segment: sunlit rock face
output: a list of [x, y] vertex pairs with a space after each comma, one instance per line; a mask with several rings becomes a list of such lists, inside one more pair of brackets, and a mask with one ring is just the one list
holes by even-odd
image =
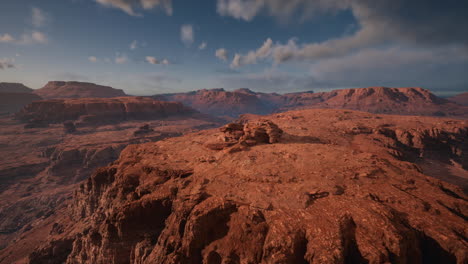
[[[157, 142], [130, 146], [123, 150], [118, 160], [99, 170], [77, 187], [68, 207], [50, 218], [47, 225], [28, 231], [22, 243], [44, 231], [51, 232], [37, 244], [28, 258], [29, 263], [40, 263], [46, 260], [69, 263], [381, 263], [389, 262], [424, 263], [430, 260], [440, 263], [464, 263], [468, 259], [464, 237], [468, 205], [462, 189], [448, 183], [458, 170], [467, 172], [467, 121], [428, 117], [408, 117], [372, 114], [345, 110], [300, 110], [266, 116], [245, 115], [238, 122], [216, 129], [203, 131]], [[213, 144], [224, 144], [222, 148], [212, 148]], [[426, 169], [427, 162], [438, 168]]]

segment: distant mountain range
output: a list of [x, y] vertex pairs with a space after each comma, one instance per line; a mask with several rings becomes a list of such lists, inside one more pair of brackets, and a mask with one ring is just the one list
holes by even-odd
[[[152, 95], [148, 97], [161, 101], [172, 101], [179, 102], [203, 113], [216, 116], [234, 118], [246, 113], [263, 115], [291, 110], [314, 108], [345, 109], [364, 111], [373, 113], [384, 114], [440, 116], [463, 118], [468, 118], [468, 93], [461, 94], [450, 98], [444, 99], [433, 94], [429, 90], [417, 87], [403, 88], [371, 87], [365, 88], [346, 89], [315, 93], [311, 91], [284, 94], [256, 92], [246, 88], [231, 91], [227, 91], [221, 88], [215, 89], [204, 89], [190, 92]], [[4, 93], [0, 101], [0, 110], [4, 112], [17, 112], [26, 105], [33, 101], [44, 99], [91, 98], [108, 98], [129, 96], [122, 90], [116, 89], [91, 83], [51, 81], [42, 88], [35, 90], [29, 88], [21, 84], [7, 83], [0, 83], [0, 94]]]
[[316, 93], [310, 92], [303, 92], [283, 94], [271, 93], [258, 93], [245, 88], [233, 91], [226, 91], [222, 89], [202, 90], [185, 93], [166, 94], [153, 96], [156, 100], [177, 101], [192, 107], [204, 113], [220, 116], [225, 115], [235, 117], [243, 113], [264, 114], [299, 109], [318, 108], [349, 109], [384, 114], [443, 116], [464, 117], [468, 116], [468, 108], [446, 99], [441, 98], [422, 88], [402, 88], [371, 87], [367, 88], [347, 89]]

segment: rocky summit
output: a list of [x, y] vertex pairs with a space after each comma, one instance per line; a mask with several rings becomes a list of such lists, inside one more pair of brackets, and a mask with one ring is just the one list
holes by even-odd
[[197, 132], [157, 142], [127, 146], [116, 161], [98, 170], [88, 179], [79, 185], [65, 206], [32, 223], [30, 228], [1, 252], [0, 259], [3, 264], [19, 260], [28, 263], [464, 263], [468, 260], [466, 218], [468, 214], [467, 197], [460, 187], [466, 187], [468, 162], [467, 147], [468, 125], [466, 121], [440, 118], [383, 115], [343, 110], [317, 110], [294, 111], [266, 116], [245, 115], [234, 123], [215, 129]]

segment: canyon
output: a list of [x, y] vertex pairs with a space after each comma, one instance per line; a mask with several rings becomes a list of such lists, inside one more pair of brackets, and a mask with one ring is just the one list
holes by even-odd
[[[468, 125], [466, 121], [431, 117], [410, 117], [374, 114], [345, 110], [310, 109], [275, 114], [268, 116], [244, 115], [236, 122], [219, 128], [190, 133], [184, 136], [127, 146], [117, 160], [97, 170], [87, 179], [79, 184], [61, 207], [35, 221], [0, 254], [0, 262], [37, 263], [386, 263], [464, 263], [468, 260], [466, 234], [467, 198], [462, 189], [448, 182], [456, 178], [466, 189], [467, 149]], [[425, 163], [439, 167], [440, 175], [433, 175], [436, 170], [425, 168]]]
[[317, 93], [309, 92], [283, 94], [255, 92], [245, 88], [232, 91], [217, 89], [147, 97], [123, 95], [113, 88], [78, 82], [49, 82], [47, 90], [61, 90], [65, 98], [43, 99], [20, 85], [4, 85], [6, 94], [33, 96], [31, 101], [21, 101], [0, 118], [0, 222], [0, 263], [304, 263], [465, 263], [468, 259], [466, 219], [468, 212], [468, 141], [467, 107], [457, 100], [439, 98], [423, 88], [396, 88], [374, 87]]

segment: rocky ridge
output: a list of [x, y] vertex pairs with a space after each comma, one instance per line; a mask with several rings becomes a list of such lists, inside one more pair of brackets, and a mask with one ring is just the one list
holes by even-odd
[[345, 89], [319, 93], [307, 92], [290, 93], [281, 95], [274, 93], [257, 93], [245, 88], [227, 92], [223, 89], [203, 90], [186, 93], [159, 95], [153, 97], [161, 100], [176, 101], [181, 102], [203, 112], [219, 116], [226, 115], [236, 117], [240, 114], [248, 113], [257, 114], [262, 114], [299, 109], [317, 108], [346, 109], [364, 111], [374, 113], [396, 114], [403, 115], [448, 116], [460, 118], [468, 118], [468, 108], [438, 97], [433, 94], [428, 90], [420, 88], [402, 88], [371, 87], [367, 88]]
[[[42, 227], [32, 228], [17, 243], [21, 248], [10, 246], [0, 258], [5, 263], [27, 248], [38, 247], [29, 256], [29, 263], [357, 263], [464, 263], [468, 260], [466, 219], [468, 207], [466, 195], [454, 185], [429, 177], [419, 163], [433, 161], [448, 168], [459, 166], [466, 178], [468, 125], [465, 121], [425, 117], [403, 117], [339, 110], [301, 110], [261, 117], [248, 115], [220, 130], [209, 130], [157, 142], [130, 146], [123, 150], [118, 160], [97, 171], [76, 190], [71, 207], [56, 212]], [[260, 137], [248, 148], [233, 152], [211, 148], [207, 142], [232, 142], [238, 145], [252, 139], [247, 130]], [[265, 140], [267, 134], [274, 135], [275, 141]], [[45, 241], [39, 234], [47, 234]]]
[[117, 98], [107, 98], [105, 99], [99, 98], [62, 99], [46, 100], [32, 103], [23, 108], [16, 116], [19, 120], [29, 123], [32, 126], [36, 125], [38, 126], [67, 121], [73, 121], [83, 125], [90, 124], [116, 122], [130, 120], [144, 120], [159, 119], [174, 116], [187, 116], [196, 114], [195, 110], [184, 106], [180, 103], [174, 102], [164, 102], [142, 97], [119, 97]]
[[70, 82], [60, 81], [50, 81], [43, 87], [34, 91], [38, 95], [45, 99], [52, 99], [75, 98], [104, 98], [121, 97], [128, 96], [122, 91], [124, 90], [117, 89], [107, 86], [98, 85], [93, 83], [79, 82], [74, 81]]

